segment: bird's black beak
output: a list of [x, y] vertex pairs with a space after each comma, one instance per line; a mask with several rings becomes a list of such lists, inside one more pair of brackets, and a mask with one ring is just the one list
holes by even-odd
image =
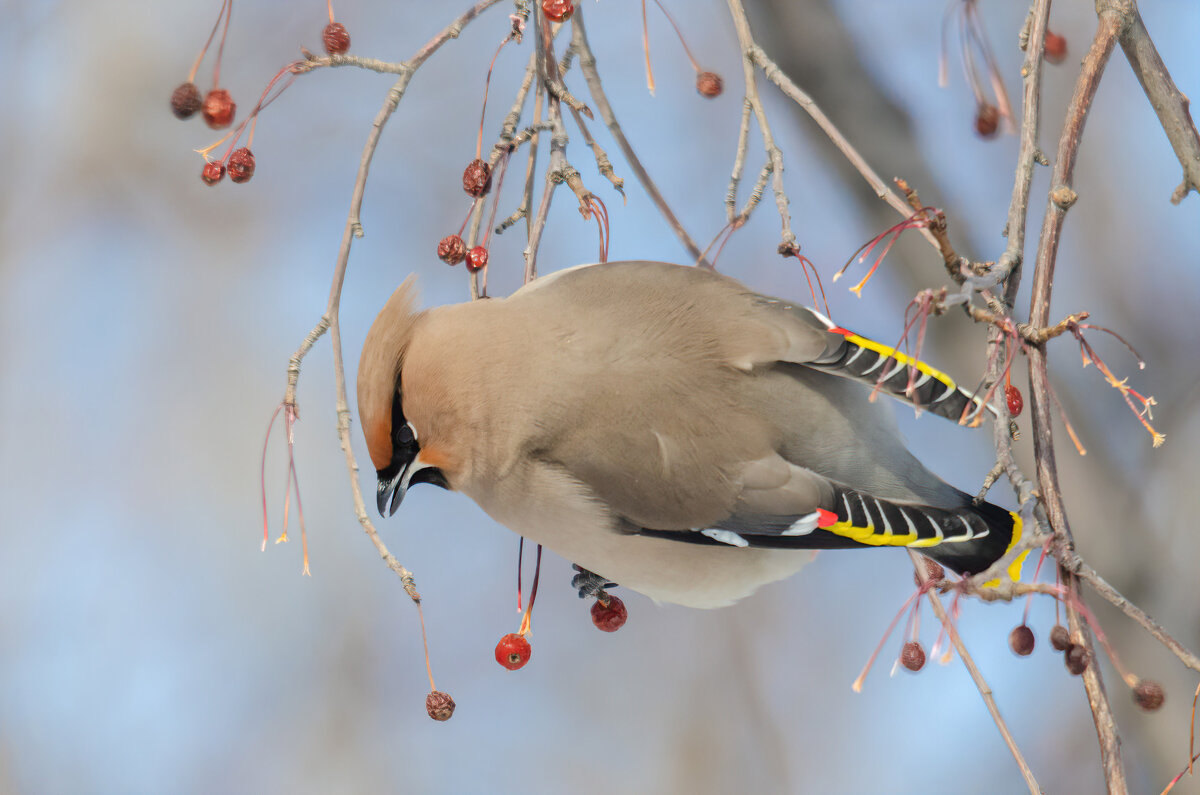
[[450, 488], [443, 472], [437, 468], [421, 461], [419, 454], [400, 467], [391, 467], [387, 470], [377, 471], [378, 482], [377, 491], [377, 505], [380, 515], [385, 517], [393, 515], [398, 509], [409, 487], [421, 483], [429, 483], [444, 489]]

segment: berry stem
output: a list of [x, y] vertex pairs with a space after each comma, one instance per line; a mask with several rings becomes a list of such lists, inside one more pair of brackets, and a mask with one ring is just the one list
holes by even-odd
[[284, 405], [280, 403], [275, 409], [270, 418], [262, 450], [260, 473], [260, 480], [263, 515], [263, 538], [261, 551], [265, 551], [269, 535], [268, 512], [265, 478], [265, 468], [268, 445], [274, 423]]
[[214, 23], [213, 27], [207, 40], [194, 62], [188, 74], [187, 82], [194, 83], [196, 74], [211, 44], [217, 30], [225, 13], [226, 4], [225, 0], [223, 0], [222, 6], [217, 19]]
[[431, 691], [437, 691], [432, 672], [425, 625], [422, 606], [418, 599], [415, 603], [417, 609], [423, 645], [424, 655]]
[[648, 91], [652, 96], [655, 92], [655, 84], [650, 57], [650, 46], [648, 32], [648, 25], [646, 0], [642, 0], [643, 34], [643, 46], [645, 58], [647, 82]]
[[332, 6], [332, 0], [327, 0], [327, 4], [328, 14], [330, 24], [335, 23], [335, 18]]
[[222, 9], [224, 14], [225, 19], [214, 67], [213, 78], [213, 88], [219, 87], [220, 70], [223, 56], [223, 51], [225, 44], [232, 13], [233, 0], [224, 0]]
[[531, 614], [538, 590], [538, 585], [540, 577], [540, 569], [542, 554], [542, 545], [538, 544], [536, 556], [534, 580], [531, 589], [530, 597], [525, 609], [520, 626], [518, 634], [523, 637], [529, 633], [531, 629]]
[[675, 31], [694, 70], [698, 73], [702, 71], [691, 51], [678, 25], [672, 16], [660, 0], [655, 0], [655, 2], [669, 22]]

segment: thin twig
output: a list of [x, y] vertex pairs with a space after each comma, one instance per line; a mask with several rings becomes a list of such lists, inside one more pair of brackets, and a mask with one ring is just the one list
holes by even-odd
[[351, 199], [347, 222], [337, 257], [327, 306], [324, 314], [289, 362], [285, 404], [297, 411], [296, 388], [301, 362], [314, 343], [325, 331], [329, 329], [333, 349], [336, 393], [337, 430], [349, 472], [356, 517], [385, 562], [400, 578], [409, 597], [419, 604], [421, 596], [415, 587], [413, 576], [390, 552], [379, 537], [367, 513], [357, 476], [358, 468], [352, 449], [349, 430], [350, 422], [342, 348], [338, 319], [341, 292], [347, 270], [352, 240], [363, 235], [360, 219], [361, 208], [370, 166], [384, 127], [400, 101], [417, 69], [446, 42], [458, 36], [465, 25], [500, 0], [480, 0], [473, 7], [460, 16], [422, 47], [411, 59], [400, 64], [396, 71], [400, 76], [389, 92], [373, 123], [364, 147]]
[[[1048, 322], [1055, 264], [1064, 217], [1075, 196], [1070, 186], [1084, 124], [1105, 66], [1115, 45], [1120, 26], [1115, 14], [1101, 14], [1095, 38], [1084, 60], [1067, 113], [1051, 179], [1051, 189], [1037, 250], [1030, 315], [1030, 326], [1044, 327]], [[1058, 556], [1073, 551], [1073, 541], [1057, 475], [1052, 429], [1052, 413], [1045, 346], [1030, 346], [1029, 355], [1034, 446], [1039, 492], [1058, 543]], [[1089, 665], [1082, 676], [1099, 740], [1103, 771], [1110, 794], [1128, 792], [1121, 753], [1121, 743], [1098, 665]], [[1091, 634], [1075, 609], [1068, 603], [1067, 612], [1072, 634], [1080, 639], [1087, 652], [1094, 660], [1095, 653]], [[1078, 594], [1078, 577], [1060, 564], [1060, 571], [1065, 587]]]
[[710, 267], [701, 250], [682, 226], [634, 151], [617, 120], [605, 93], [597, 69], [596, 58], [589, 45], [583, 20], [583, 9], [577, 6], [572, 19], [572, 46], [579, 58], [579, 63], [597, 110], [625, 157], [630, 168], [667, 223], [688, 252], [693, 261], [700, 265]]
[[[978, 690], [993, 720], [1020, 769], [1023, 778], [1031, 793], [1038, 795], [1042, 792], [1028, 764], [1025, 760], [998, 708], [990, 686], [984, 678], [966, 648], [954, 624], [950, 619], [936, 592], [930, 589], [927, 594], [933, 611], [943, 626]], [[931, 581], [921, 558], [913, 550], [907, 549], [908, 553], [922, 585]]]

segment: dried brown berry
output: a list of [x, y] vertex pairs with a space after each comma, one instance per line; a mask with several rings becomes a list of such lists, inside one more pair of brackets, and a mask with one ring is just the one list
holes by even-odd
[[228, 161], [228, 172], [231, 180], [235, 183], [243, 183], [249, 181], [255, 172], [255, 157], [247, 147], [241, 147], [232, 153]]
[[599, 629], [606, 632], [615, 632], [625, 624], [628, 616], [628, 611], [622, 600], [614, 595], [608, 594], [609, 605], [605, 605], [599, 599], [591, 606], [591, 615], [594, 625]]
[[1000, 113], [997, 107], [988, 103], [984, 103], [979, 106], [975, 120], [975, 129], [978, 135], [983, 138], [990, 138], [995, 136], [999, 128]]
[[433, 719], [439, 721], [445, 721], [450, 719], [455, 709], [455, 703], [451, 696], [445, 692], [433, 690], [427, 695], [426, 704], [427, 713]]
[[476, 272], [487, 266], [489, 257], [488, 250], [482, 246], [475, 246], [466, 253], [466, 266], [470, 272]]
[[696, 86], [698, 93], [707, 98], [714, 98], [720, 95], [723, 89], [723, 81], [719, 74], [712, 72], [705, 71], [698, 74]]
[[1065, 37], [1047, 30], [1045, 36], [1044, 59], [1051, 64], [1059, 64], [1063, 62], [1068, 54], [1067, 41]]
[[1018, 626], [1010, 633], [1009, 640], [1010, 646], [1014, 653], [1020, 656], [1028, 656], [1033, 652], [1035, 645], [1035, 637], [1033, 632], [1027, 625], [1023, 624]]
[[[928, 579], [933, 582], [939, 582], [945, 578], [945, 569], [939, 562], [927, 557], [923, 557], [922, 560]], [[914, 571], [914, 582], [917, 586], [921, 585], [921, 580], [918, 574]]]
[[208, 185], [213, 185], [220, 181], [225, 175], [226, 169], [223, 163], [215, 161], [208, 161], [205, 165], [202, 171], [202, 180]]
[[1149, 712], [1158, 710], [1163, 705], [1165, 694], [1162, 686], [1157, 682], [1150, 680], [1140, 680], [1133, 690], [1134, 702], [1142, 709]]
[[1089, 652], [1081, 645], [1072, 643], [1065, 652], [1065, 665], [1070, 673], [1077, 676], [1082, 674], [1087, 668], [1091, 660]]
[[926, 655], [921, 645], [918, 641], [909, 641], [903, 646], [900, 658], [901, 664], [909, 670], [915, 672], [920, 670], [924, 667], [926, 660]]
[[486, 162], [480, 159], [475, 159], [470, 162], [464, 171], [462, 181], [464, 192], [473, 197], [479, 197], [487, 193], [491, 184], [491, 168]]
[[467, 252], [465, 244], [461, 237], [456, 234], [452, 234], [441, 239], [437, 248], [437, 254], [439, 258], [448, 264], [453, 266], [463, 261], [466, 256]]
[[549, 20], [556, 22], [563, 22], [571, 17], [575, 9], [573, 3], [569, 0], [543, 0], [541, 5], [543, 13]]
[[172, 93], [170, 103], [173, 114], [180, 119], [187, 119], [200, 109], [202, 101], [199, 91], [195, 84], [191, 82], [186, 82], [179, 85]]
[[236, 110], [236, 106], [227, 90], [223, 89], [213, 89], [205, 96], [201, 110], [206, 123], [213, 129], [224, 129], [232, 123]]
[[341, 23], [331, 22], [324, 29], [322, 35], [324, 48], [329, 55], [337, 55], [342, 54], [348, 51], [350, 44], [350, 37], [345, 27]]
[[1070, 634], [1065, 626], [1058, 624], [1053, 627], [1050, 633], [1050, 643], [1055, 650], [1062, 652], [1066, 651], [1071, 645]]

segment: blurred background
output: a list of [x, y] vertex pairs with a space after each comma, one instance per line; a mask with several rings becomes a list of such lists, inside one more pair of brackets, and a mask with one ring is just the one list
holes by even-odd
[[[891, 637], [860, 695], [849, 687], [912, 588], [912, 569], [902, 552], [826, 552], [799, 575], [719, 612], [660, 606], [622, 589], [631, 619], [616, 635], [599, 634], [569, 584], [569, 563], [546, 556], [528, 666], [512, 674], [492, 661], [495, 641], [515, 628], [516, 537], [457, 494], [418, 488], [380, 532], [423, 592], [434, 676], [459, 704], [450, 723], [429, 720], [417, 613], [356, 522], [336, 433], [330, 339], [323, 338], [303, 365], [296, 449], [313, 573], [302, 578], [300, 539], [262, 551], [259, 463], [267, 421], [284, 393], [286, 361], [322, 313], [363, 141], [394, 77], [341, 68], [306, 75], [263, 114], [254, 144], [259, 169], [250, 184], [203, 186], [196, 149], [217, 139], [197, 118], [181, 124], [166, 107], [217, 16], [218, 1], [170, 3], [5, 0], [2, 10], [0, 262], [0, 793], [376, 792], [1020, 792], [1022, 779], [960, 662], [887, 677], [902, 639]], [[1058, 428], [1059, 467], [1080, 552], [1193, 650], [1199, 646], [1196, 450], [1200, 445], [1199, 196], [1168, 204], [1181, 170], [1121, 51], [1115, 52], [1088, 122], [1055, 285], [1053, 317], [1084, 309], [1140, 349], [1145, 371], [1113, 340], [1091, 338], [1115, 371], [1158, 400], [1155, 423], [1168, 439], [1161, 450], [1066, 338], [1051, 346], [1053, 382], [1089, 453], [1080, 458]], [[750, 4], [759, 42], [819, 102], [884, 177], [903, 176], [949, 214], [954, 244], [977, 260], [1000, 255], [1017, 139], [979, 140], [951, 23], [949, 88], [936, 86], [944, 1], [779, 0]], [[349, 383], [367, 327], [393, 287], [415, 271], [428, 306], [467, 298], [466, 271], [440, 263], [433, 250], [468, 211], [459, 176], [473, 153], [487, 64], [509, 24], [502, 4], [470, 26], [420, 71], [384, 133], [374, 164], [341, 307]], [[740, 60], [724, 3], [670, 3], [701, 65], [726, 77], [722, 97], [702, 100], [678, 40], [652, 5], [650, 22], [657, 95], [646, 92], [637, 2], [581, 3], [617, 116], [682, 221], [703, 246], [720, 231], [742, 100]], [[835, 319], [887, 343], [899, 337], [905, 305], [917, 290], [947, 282], [937, 255], [914, 236], [888, 258], [860, 300], [828, 280], [859, 245], [897, 220], [848, 169], [812, 123], [759, 81], [784, 158], [796, 234], [824, 277]], [[1083, 689], [1046, 642], [1054, 605], [1038, 600], [1031, 609], [1039, 646], [1028, 660], [1014, 657], [1006, 642], [1025, 605], [965, 605], [959, 625], [1046, 792], [1097, 792], [1104, 788]], [[1166, 685], [1166, 708], [1143, 715], [1106, 662], [1133, 791], [1158, 792], [1187, 762], [1189, 701], [1197, 678], [1123, 617], [1088, 597], [1126, 665]], [[325, 5], [310, 3], [238, 3], [221, 76], [245, 114], [272, 74], [305, 47], [319, 52]], [[612, 258], [686, 260], [599, 122], [591, 126], [629, 188], [624, 203], [596, 172], [570, 121], [572, 160], [612, 214]], [[352, 35], [352, 52], [394, 61], [409, 57], [461, 9], [455, 4], [339, 0], [335, 10]], [[769, 198], [722, 252], [719, 268], [768, 293], [809, 300], [797, 263], [775, 256], [779, 222]], [[898, 412], [915, 453], [957, 486], [975, 492], [992, 462], [989, 434]], [[1145, 21], [1182, 91], [1200, 96], [1200, 5], [1179, 0], [1144, 4]], [[1071, 54], [1046, 70], [1042, 146], [1052, 154], [1079, 61], [1096, 26], [1091, 3], [1057, 3], [1051, 18]], [[596, 258], [596, 233], [564, 191], [557, 196], [539, 261], [543, 272]], [[968, 384], [982, 373], [984, 329], [953, 313], [931, 325], [928, 357]], [[1009, 91], [1019, 105], [1021, 4], [981, 0], [979, 7]], [[499, 55], [484, 136], [491, 142], [520, 80], [532, 39]], [[503, 295], [520, 284], [520, 228], [494, 240], [491, 291]], [[286, 449], [276, 434], [266, 464], [272, 538], [281, 526]], [[1048, 176], [1037, 173], [1027, 254], [1035, 247]], [[501, 216], [517, 205], [523, 154], [504, 188]], [[752, 131], [747, 191], [762, 158]], [[932, 646], [937, 622], [925, 612], [921, 640]], [[1000, 483], [991, 498], [1012, 507], [1012, 490]], [[1021, 454], [1029, 464], [1027, 412]], [[355, 424], [356, 455], [369, 464]]]

